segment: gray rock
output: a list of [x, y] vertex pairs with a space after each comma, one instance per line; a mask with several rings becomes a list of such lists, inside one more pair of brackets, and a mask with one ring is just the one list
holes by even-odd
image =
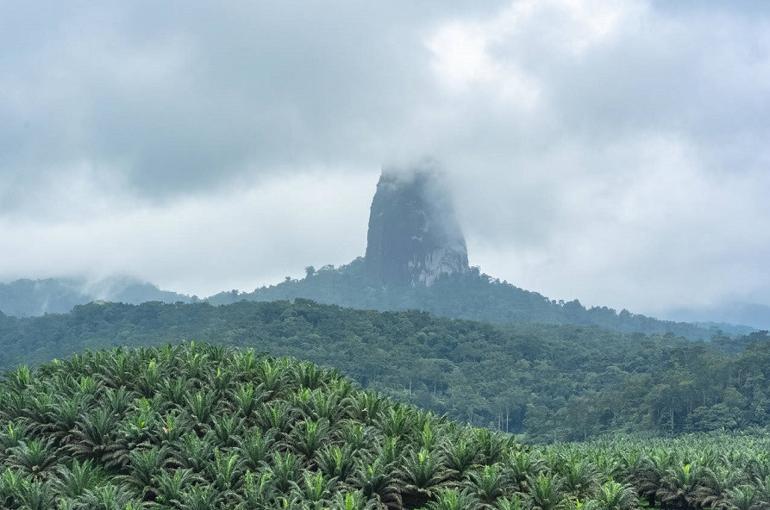
[[365, 263], [367, 276], [380, 284], [394, 286], [430, 286], [442, 275], [469, 271], [468, 258], [465, 240], [457, 219], [451, 197], [435, 164], [425, 163], [417, 168], [407, 169], [386, 169], [382, 172], [371, 207], [368, 229]]

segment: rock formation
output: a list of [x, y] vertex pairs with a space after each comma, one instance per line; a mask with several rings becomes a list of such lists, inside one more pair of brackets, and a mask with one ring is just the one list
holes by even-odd
[[453, 203], [439, 172], [433, 164], [425, 164], [418, 168], [409, 170], [385, 169], [381, 175], [371, 207], [368, 229], [365, 263], [367, 275], [373, 280], [385, 285], [400, 286], [430, 285], [441, 275], [468, 271], [468, 260], [465, 240], [455, 214]]

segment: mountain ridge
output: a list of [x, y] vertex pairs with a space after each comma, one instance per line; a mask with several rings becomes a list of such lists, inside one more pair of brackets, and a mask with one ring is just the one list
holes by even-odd
[[669, 333], [691, 339], [709, 339], [716, 334], [747, 334], [755, 329], [732, 325], [704, 326], [687, 323], [661, 320], [623, 310], [619, 312], [609, 307], [584, 307], [578, 300], [566, 301], [552, 300], [536, 292], [524, 290], [480, 272], [478, 268], [473, 267], [466, 273], [441, 276], [431, 286], [397, 287], [374, 285], [366, 277], [363, 258], [358, 258], [349, 264], [336, 268], [328, 266], [297, 280], [288, 280], [275, 285], [258, 288], [251, 292], [224, 292], [208, 297], [207, 301], [216, 305], [230, 304], [240, 301], [269, 301], [302, 298], [311, 299], [320, 303], [381, 311], [422, 310], [441, 317], [479, 321], [500, 324], [527, 322], [546, 324], [570, 324], [602, 327], [613, 331], [664, 334]]

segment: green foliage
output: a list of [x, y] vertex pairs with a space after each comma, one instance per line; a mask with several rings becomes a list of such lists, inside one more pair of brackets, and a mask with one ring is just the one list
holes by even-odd
[[[583, 440], [610, 432], [650, 432], [662, 434], [743, 429], [770, 424], [770, 343], [766, 334], [757, 333], [732, 341], [719, 337], [709, 344], [672, 337], [614, 333], [592, 327], [523, 324], [501, 327], [472, 322], [436, 318], [422, 312], [377, 312], [345, 309], [298, 299], [294, 302], [242, 303], [224, 306], [147, 303], [143, 305], [96, 304], [79, 307], [69, 314], [28, 319], [0, 318], [0, 368], [12, 368], [20, 362], [35, 363], [90, 348], [110, 346], [114, 342], [137, 346], [195, 339], [252, 348], [278, 356], [290, 355], [340, 370], [363, 386], [471, 424], [522, 435], [527, 442]], [[76, 388], [72, 399], [57, 404], [52, 392], [31, 397], [22, 391], [8, 397], [38, 416], [56, 437], [76, 434], [85, 440], [79, 444], [94, 460], [104, 457], [122, 463], [121, 452], [103, 448], [116, 430], [113, 416], [127, 406], [127, 395], [121, 386], [133, 385], [146, 402], [132, 411], [131, 443], [141, 443], [155, 420], [164, 420], [171, 435], [186, 429], [179, 421], [191, 416], [197, 424], [210, 421], [220, 394], [226, 389], [228, 406], [242, 418], [255, 414], [260, 425], [287, 435], [297, 419], [292, 408], [311, 413], [310, 420], [318, 423], [337, 420], [338, 398], [350, 398], [343, 390], [332, 395], [319, 390], [321, 370], [314, 363], [302, 362], [288, 370], [253, 356], [241, 359], [239, 368], [260, 378], [234, 382], [231, 375], [222, 371], [212, 377], [211, 385], [188, 391], [183, 381], [166, 379], [158, 362], [121, 359], [106, 361], [105, 371], [117, 385], [103, 402], [105, 408], [84, 418], [81, 413], [102, 390], [102, 381], [89, 375], [62, 379], [61, 385]], [[375, 394], [359, 393], [349, 404], [360, 421], [380, 412]], [[8, 375], [8, 384], [20, 389], [33, 384], [35, 375], [22, 365]], [[190, 375], [198, 377], [208, 370], [200, 353], [188, 353]], [[269, 403], [288, 381], [302, 388], [290, 399]], [[404, 416], [385, 416], [391, 437], [409, 425]], [[215, 432], [226, 435], [242, 425], [235, 419], [216, 423]], [[171, 404], [161, 413], [156, 413], [156, 393]], [[316, 449], [311, 436], [306, 448]]]
[[[204, 344], [91, 352], [29, 370], [11, 372], [0, 383], [0, 507], [5, 509], [96, 510], [179, 509], [441, 509], [560, 510], [567, 509], [636, 510], [644, 500], [651, 506], [668, 510], [769, 508], [770, 500], [770, 439], [765, 435], [690, 435], [675, 439], [610, 438], [592, 442], [526, 446], [502, 433], [468, 427], [358, 388], [335, 371], [286, 358], [275, 358]], [[151, 367], [152, 377], [123, 378], [115, 367]], [[71, 418], [57, 407], [72, 408], [74, 399], [81, 410], [68, 434], [62, 434]]]
[[[218, 305], [229, 304], [242, 300], [264, 301], [308, 299], [327, 304], [384, 311], [403, 310], [422, 310], [438, 316], [500, 324], [522, 323], [565, 324], [601, 327], [610, 330], [627, 333], [662, 334], [671, 333], [693, 339], [709, 339], [717, 330], [713, 328], [689, 323], [666, 321], [605, 307], [586, 308], [578, 301], [554, 301], [536, 292], [528, 291], [481, 273], [477, 267], [463, 273], [441, 276], [431, 286], [417, 285], [383, 285], [378, 281], [372, 281], [367, 273], [364, 258], [357, 258], [349, 264], [338, 267], [326, 266], [316, 271], [306, 271], [306, 277], [299, 280], [287, 279], [279, 284], [260, 288], [250, 293], [224, 292], [207, 298], [208, 302]], [[724, 325], [734, 332], [748, 333], [752, 328]]]

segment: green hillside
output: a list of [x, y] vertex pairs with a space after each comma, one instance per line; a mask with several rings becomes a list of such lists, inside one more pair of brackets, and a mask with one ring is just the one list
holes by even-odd
[[[306, 278], [288, 279], [278, 284], [259, 288], [251, 292], [225, 291], [201, 300], [216, 305], [231, 304], [246, 300], [262, 302], [280, 300], [309, 299], [322, 303], [362, 309], [385, 311], [421, 310], [442, 317], [487, 322], [500, 325], [527, 323], [561, 325], [594, 326], [623, 333], [670, 334], [696, 340], [708, 340], [716, 335], [725, 334], [739, 336], [755, 331], [750, 327], [724, 323], [696, 323], [668, 321], [605, 307], [585, 307], [576, 300], [566, 302], [552, 300], [536, 292], [528, 291], [479, 273], [475, 267], [466, 272], [438, 277], [432, 285], [400, 286], [377, 284], [364, 273], [364, 259], [360, 258], [347, 265], [336, 268], [329, 266], [316, 270], [308, 267]], [[20, 317], [40, 316], [49, 313], [66, 313], [76, 306], [96, 301], [136, 304], [152, 301], [171, 303], [202, 301], [196, 297], [163, 290], [152, 284], [128, 278], [117, 277], [90, 284], [81, 279], [18, 280], [10, 283], [0, 283], [0, 313]]]
[[770, 501], [766, 476], [770, 471], [766, 438], [690, 438], [668, 443], [623, 441], [530, 448], [517, 443], [508, 435], [467, 427], [360, 389], [339, 373], [292, 359], [264, 357], [251, 351], [196, 344], [183, 346], [94, 352], [44, 365], [33, 371], [20, 366], [0, 383], [0, 505], [6, 509], [56, 510], [217, 509], [487, 509], [637, 509], [638, 497], [667, 509], [724, 508], [764, 508]]
[[25, 319], [0, 317], [0, 367], [10, 368], [20, 363], [39, 363], [85, 350], [121, 345], [140, 346], [194, 340], [249, 347], [274, 355], [289, 355], [337, 368], [364, 386], [474, 425], [522, 434], [527, 441], [583, 440], [607, 432], [645, 432], [660, 434], [742, 429], [770, 424], [770, 343], [763, 333], [735, 339], [717, 338], [711, 343], [693, 342], [667, 335], [624, 334], [588, 327], [522, 324], [507, 327], [438, 318], [419, 312], [387, 312], [359, 311], [299, 300], [267, 303], [242, 302], [226, 306], [147, 303], [139, 306], [109, 304], [78, 306], [72, 313]]
[[529, 291], [480, 273], [476, 267], [467, 272], [441, 276], [430, 286], [421, 285], [409, 286], [385, 285], [372, 282], [365, 272], [365, 260], [360, 258], [347, 265], [336, 268], [329, 266], [316, 270], [308, 267], [306, 277], [298, 280], [289, 279], [276, 285], [259, 288], [251, 292], [225, 292], [206, 298], [211, 304], [228, 304], [243, 300], [268, 301], [304, 298], [327, 304], [384, 311], [395, 310], [423, 310], [438, 316], [502, 324], [527, 322], [531, 323], [594, 326], [625, 333], [665, 334], [669, 333], [691, 339], [708, 340], [721, 329], [728, 334], [747, 334], [752, 328], [723, 324], [714, 327], [681, 322], [665, 321], [623, 310], [619, 312], [609, 307], [585, 307], [576, 300], [566, 302], [552, 300], [536, 292]]

